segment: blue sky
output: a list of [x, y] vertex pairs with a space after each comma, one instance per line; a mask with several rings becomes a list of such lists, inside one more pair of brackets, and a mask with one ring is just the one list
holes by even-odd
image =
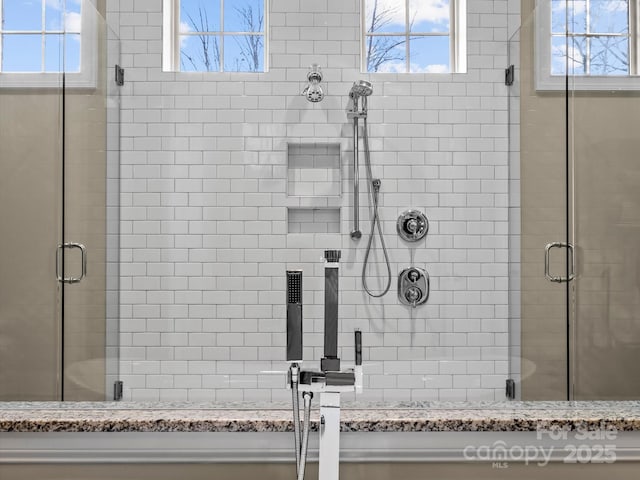
[[[80, 49], [81, 7], [80, 0], [6, 0], [2, 2], [3, 8], [3, 33], [2, 72], [22, 72], [61, 71], [63, 63], [66, 63], [66, 72], [80, 71]], [[62, 32], [63, 30], [70, 33], [63, 35], [59, 33], [48, 33], [43, 36], [43, 32]], [[44, 7], [45, 17], [43, 26], [42, 11]]]
[[[443, 73], [450, 72], [450, 39], [449, 35], [439, 36], [419, 36], [419, 34], [450, 33], [450, 0], [409, 0], [407, 9], [407, 2], [403, 0], [365, 0], [365, 27], [369, 33], [397, 33], [401, 35], [407, 31], [407, 17], [412, 35], [409, 41], [410, 58], [408, 63], [410, 72]], [[406, 41], [392, 51], [394, 59], [384, 62], [377, 71], [381, 72], [406, 72], [407, 66]], [[392, 39], [399, 41], [404, 40], [399, 36]]]
[[[580, 75], [629, 75], [629, 40], [626, 36], [629, 32], [629, 0], [590, 0], [587, 5], [586, 0], [552, 0], [551, 7], [553, 37], [551, 42], [552, 56], [552, 74], [562, 75], [566, 73]], [[565, 37], [565, 30], [575, 35], [569, 37]], [[623, 34], [617, 38], [609, 34]]]
[[[264, 23], [259, 30], [258, 20], [264, 11], [264, 0], [228, 0], [224, 2], [220, 0], [181, 0], [180, 9], [180, 33], [207, 32], [233, 32], [264, 31]], [[247, 61], [243, 51], [247, 53], [246, 43], [249, 39], [257, 41], [259, 53], [259, 64], [256, 71], [264, 71], [264, 39], [260, 36], [247, 37], [234, 35], [215, 35], [206, 37], [189, 35], [181, 35], [181, 70], [186, 71], [206, 71], [204, 57], [204, 45], [208, 48], [209, 70], [214, 71], [221, 70], [213, 52], [217, 51], [224, 56], [224, 71], [252, 71], [254, 66]], [[242, 12], [252, 10], [254, 25], [251, 29], [247, 26], [246, 19]]]

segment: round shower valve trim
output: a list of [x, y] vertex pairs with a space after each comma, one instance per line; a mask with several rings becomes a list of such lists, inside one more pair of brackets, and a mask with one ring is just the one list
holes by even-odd
[[404, 212], [398, 217], [397, 224], [397, 231], [401, 238], [410, 242], [417, 242], [427, 235], [429, 227], [429, 223], [425, 214], [417, 210], [410, 209]]

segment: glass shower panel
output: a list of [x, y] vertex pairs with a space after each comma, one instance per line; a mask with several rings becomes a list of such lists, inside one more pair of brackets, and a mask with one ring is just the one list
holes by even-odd
[[114, 68], [119, 58], [119, 41], [89, 0], [84, 0], [81, 9], [81, 32], [58, 36], [48, 45], [46, 74], [12, 73], [13, 77], [3, 77], [0, 90], [0, 222], [5, 246], [0, 254], [0, 401], [110, 400], [118, 377], [119, 143], [119, 87], [115, 85]]
[[571, 283], [571, 333], [572, 353], [571, 364], [573, 398], [577, 400], [620, 400], [640, 398], [640, 385], [637, 374], [637, 363], [640, 356], [640, 187], [640, 165], [637, 154], [640, 149], [637, 127], [640, 122], [640, 78], [636, 78], [637, 90], [579, 91], [572, 78], [569, 84], [571, 91], [570, 111], [571, 153], [570, 160], [572, 179], [571, 232], [576, 251], [577, 278]]
[[[86, 0], [83, 4], [83, 49], [91, 49], [90, 61], [82, 65], [83, 73], [91, 84], [77, 89], [72, 83], [65, 85], [64, 98], [64, 186], [64, 241], [70, 245], [79, 245], [65, 250], [65, 275], [80, 280], [64, 284], [64, 400], [113, 400], [113, 383], [117, 377], [117, 306], [118, 164], [118, 87], [115, 78], [118, 48], [117, 36], [110, 32], [105, 20]], [[76, 38], [69, 38], [66, 42], [75, 42]]]
[[119, 362], [120, 358], [120, 300], [119, 296], [120, 264], [120, 161], [120, 92], [121, 86], [114, 79], [116, 65], [120, 66], [120, 41], [118, 35], [107, 25], [106, 30], [107, 52], [107, 62], [103, 69], [106, 77], [106, 119], [107, 123], [106, 136], [106, 254], [106, 381], [105, 391], [107, 400], [119, 397], [113, 389], [120, 378]]
[[521, 29], [520, 28], [509, 38], [508, 47], [508, 68], [505, 74], [505, 80], [508, 86], [509, 160], [509, 296], [509, 349], [508, 378], [513, 380], [514, 396], [520, 397], [521, 369], [521, 343], [520, 338], [521, 316], [521, 274], [520, 261], [521, 251], [520, 247], [521, 237], [520, 164], [520, 122], [521, 82], [522, 68], [520, 52], [521, 44]]
[[[519, 163], [510, 161], [511, 189], [511, 218], [512, 230], [510, 250], [512, 300], [511, 323], [511, 340], [519, 330], [519, 345], [512, 345], [511, 374], [521, 378], [519, 397], [525, 400], [567, 400], [567, 364], [568, 356], [567, 333], [567, 284], [556, 280], [567, 275], [567, 249], [561, 245], [567, 242], [567, 166], [566, 111], [567, 98], [565, 90], [555, 91], [541, 91], [535, 80], [536, 56], [540, 54], [535, 36], [543, 29], [537, 25], [538, 17], [532, 2], [523, 2], [522, 24], [518, 35], [511, 39], [509, 49], [516, 62], [518, 109], [514, 98], [510, 103], [510, 123], [511, 156], [519, 153]], [[516, 121], [520, 128], [512, 126]]]
[[[62, 237], [62, 75], [53, 75], [53, 85], [41, 88], [0, 88], [0, 228], [4, 245], [0, 252], [0, 401], [36, 401], [59, 400], [61, 396], [59, 379], [60, 365], [61, 289], [56, 277], [56, 253]], [[62, 59], [61, 49], [56, 58]]]

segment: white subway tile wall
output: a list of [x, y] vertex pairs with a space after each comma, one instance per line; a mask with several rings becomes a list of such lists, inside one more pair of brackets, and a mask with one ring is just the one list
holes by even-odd
[[307, 144], [301, 144], [289, 143], [288, 148], [288, 185], [287, 195], [292, 196], [314, 196], [318, 197], [329, 196], [340, 196], [342, 190], [341, 173], [340, 144], [323, 144], [319, 143]]
[[332, 233], [339, 234], [341, 229], [340, 216], [340, 209], [336, 208], [302, 208], [288, 207], [288, 233]]
[[[270, 70], [266, 73], [162, 73], [162, 0], [108, 1], [109, 19], [118, 26], [127, 83], [122, 87], [121, 138], [121, 372], [126, 400], [288, 400], [290, 395], [285, 388], [285, 270], [304, 269], [304, 359], [313, 367], [322, 355], [323, 299], [323, 249], [342, 248], [339, 351], [345, 365], [353, 361], [353, 329], [363, 330], [365, 392], [360, 398], [375, 400], [502, 400], [509, 367], [509, 202], [508, 95], [504, 80], [508, 36], [519, 15], [519, 0], [468, 0], [468, 74], [360, 74], [359, 0], [270, 0]], [[374, 93], [369, 99], [369, 133], [373, 174], [382, 179], [380, 214], [394, 274], [412, 264], [429, 270], [432, 294], [427, 305], [413, 310], [398, 303], [393, 277], [391, 290], [382, 300], [369, 298], [363, 291], [360, 278], [370, 219], [366, 189], [361, 188], [361, 228], [365, 234], [358, 242], [350, 239], [352, 216], [352, 128], [345, 113], [351, 82], [362, 78], [373, 82]], [[292, 144], [339, 144], [342, 196], [289, 197], [288, 148]], [[290, 233], [291, 208], [328, 208], [339, 209], [340, 231]], [[410, 207], [425, 211], [431, 223], [428, 237], [416, 245], [399, 240], [394, 227], [398, 214]], [[325, 99], [313, 105], [300, 95], [311, 63], [323, 67]], [[374, 242], [369, 285], [383, 289], [385, 268], [378, 242]]]

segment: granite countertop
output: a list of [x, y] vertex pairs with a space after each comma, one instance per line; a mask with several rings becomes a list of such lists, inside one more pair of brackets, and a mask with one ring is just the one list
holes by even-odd
[[[162, 403], [141, 403], [111, 402], [99, 403], [9, 402], [0, 404], [0, 432], [292, 432], [292, 412], [287, 404], [269, 404], [233, 403], [229, 404], [168, 402]], [[640, 431], [640, 401], [618, 402], [475, 402], [471, 403], [415, 402], [379, 404], [371, 403], [347, 405], [341, 411], [341, 431], [346, 432], [498, 431], [535, 431], [539, 429], [561, 428], [566, 430], [614, 428], [619, 431]], [[317, 430], [319, 410], [312, 410], [312, 430]]]

